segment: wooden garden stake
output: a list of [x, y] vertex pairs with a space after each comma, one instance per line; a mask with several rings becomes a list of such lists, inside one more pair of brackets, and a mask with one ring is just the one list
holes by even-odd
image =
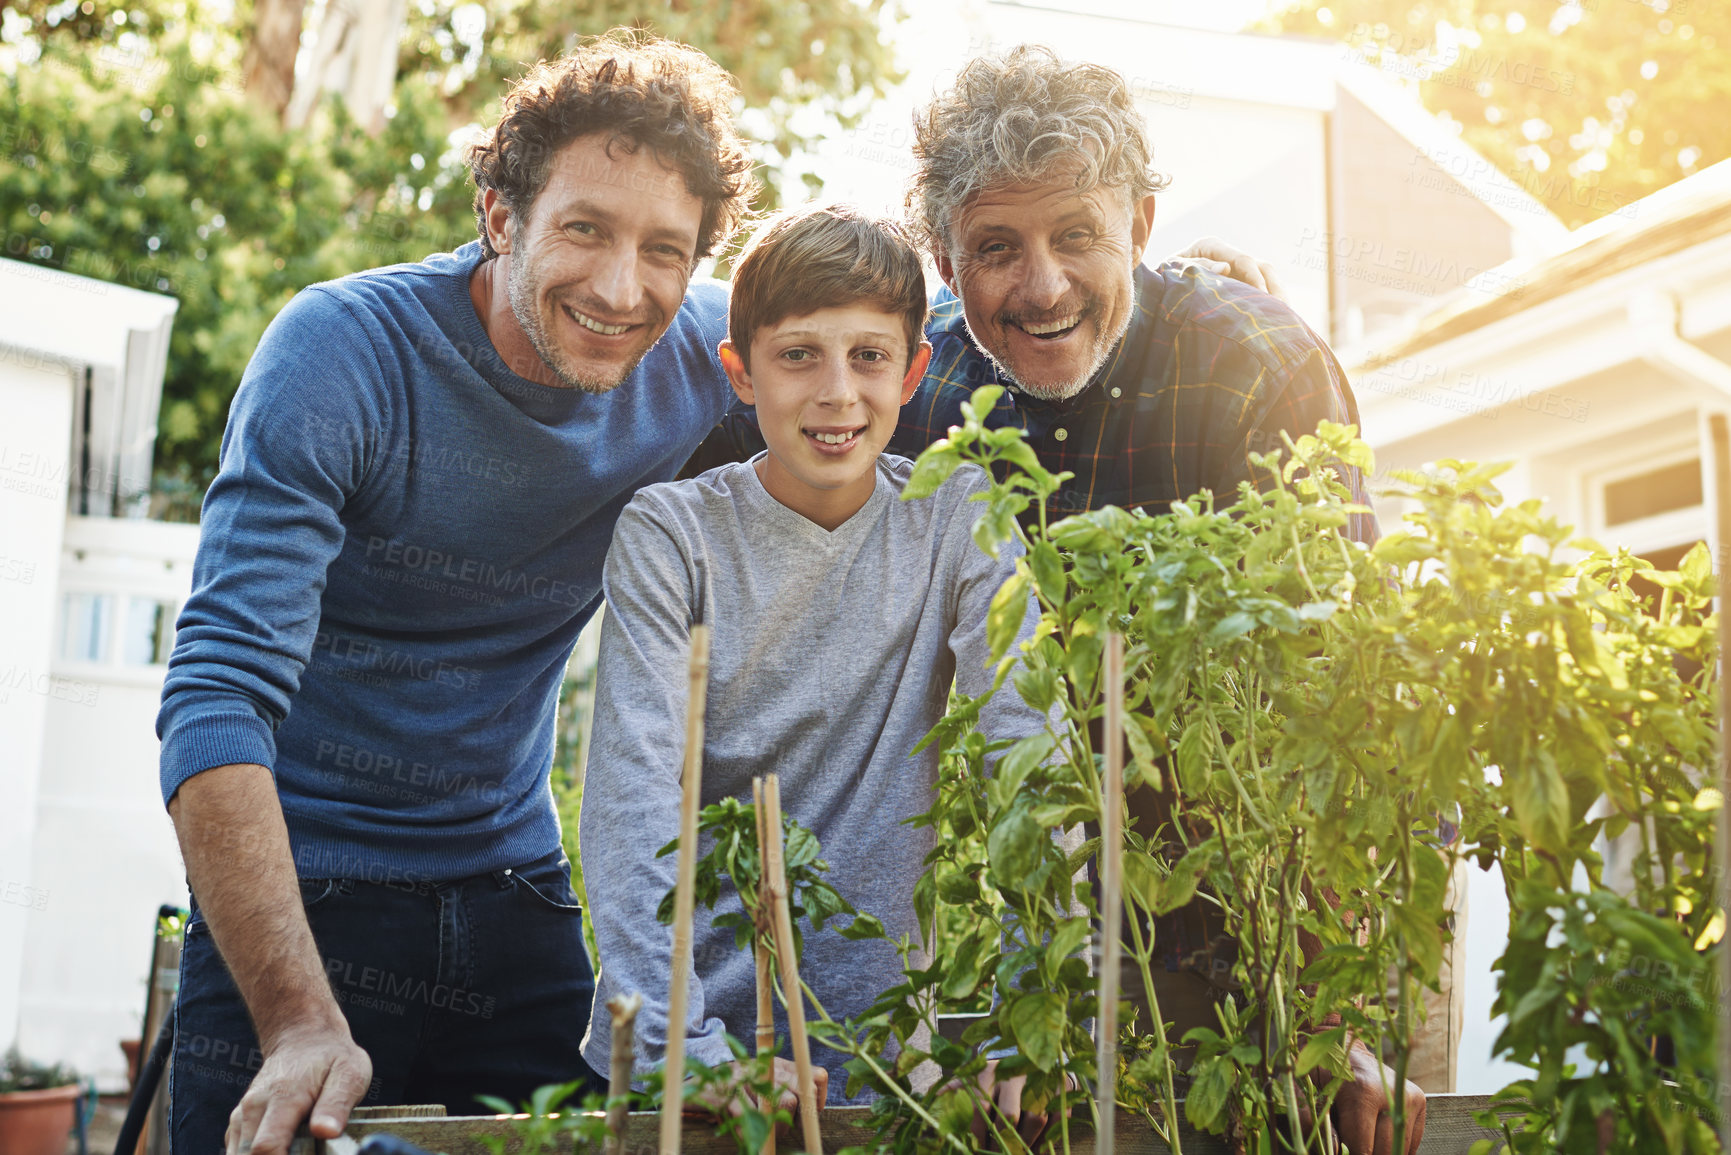
[[605, 1155], [625, 1155], [629, 1120], [629, 1094], [634, 1062], [634, 1021], [642, 1003], [641, 995], [634, 992], [628, 995], [617, 995], [607, 1001], [606, 1007], [611, 1017], [611, 1059], [606, 1123], [608, 1136], [605, 1146]]
[[780, 975], [789, 1022], [791, 1043], [796, 1072], [806, 1155], [822, 1155], [823, 1151], [809, 1045], [806, 1030], [783, 855], [782, 822], [778, 774], [769, 774], [765, 782], [767, 813], [764, 820], [767, 850], [764, 868], [774, 905], [776, 940], [776, 968]]
[[662, 1112], [660, 1122], [660, 1150], [663, 1155], [679, 1155], [682, 1125], [684, 1040], [691, 958], [703, 743], [710, 636], [709, 627], [699, 620], [691, 627], [691, 647], [688, 665], [688, 696], [677, 871]]
[[1124, 684], [1122, 635], [1110, 631], [1105, 652], [1105, 715], [1104, 719], [1105, 775], [1102, 785], [1101, 904], [1101, 939], [1096, 1050], [1098, 1121], [1095, 1144], [1096, 1155], [1113, 1155], [1115, 1135], [1115, 1096], [1122, 906], [1122, 853]]
[[[1712, 451], [1716, 517], [1719, 635], [1720, 749], [1718, 783], [1722, 798], [1716, 830], [1716, 900], [1721, 917], [1731, 919], [1731, 703], [1725, 654], [1731, 653], [1731, 564], [1727, 564], [1727, 550], [1731, 550], [1731, 429], [1724, 414], [1710, 414], [1708, 420]], [[1720, 996], [1717, 1003], [1717, 1082], [1719, 1089], [1718, 1133], [1722, 1150], [1731, 1150], [1731, 1108], [1725, 1089], [1731, 1079], [1731, 996], [1731, 949], [1721, 949], [1719, 961]]]
[[[772, 900], [768, 884], [765, 788], [763, 777], [753, 777], [753, 790], [757, 837], [760, 857], [760, 874], [757, 891], [757, 906], [758, 934], [754, 945], [757, 1005], [756, 1054], [760, 1057], [773, 1054], [775, 1047], [771, 969], [771, 954], [763, 932], [767, 930], [773, 933]], [[761, 1150], [761, 1155], [774, 1155], [776, 1148], [775, 1128], [771, 1128]]]

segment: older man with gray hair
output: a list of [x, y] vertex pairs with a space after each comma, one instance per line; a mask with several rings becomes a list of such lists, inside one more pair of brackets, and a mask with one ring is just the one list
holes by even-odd
[[[982, 384], [1007, 386], [986, 422], [1023, 429], [1045, 467], [1075, 475], [1049, 502], [1054, 517], [1110, 505], [1163, 509], [1204, 489], [1229, 499], [1242, 481], [1270, 482], [1249, 458], [1315, 429], [1320, 420], [1357, 424], [1357, 409], [1339, 364], [1324, 342], [1280, 299], [1193, 263], [1141, 264], [1164, 179], [1153, 171], [1143, 120], [1121, 75], [1098, 65], [1064, 62], [1045, 47], [1021, 46], [1000, 57], [978, 57], [916, 118], [915, 177], [907, 199], [949, 292], [937, 295], [928, 336], [935, 350], [924, 382], [903, 411], [890, 451], [912, 457], [961, 420], [960, 405]], [[1157, 927], [1158, 940], [1179, 966], [1155, 974], [1162, 1011], [1177, 1021], [1176, 1033], [1213, 1021], [1219, 976], [1231, 968], [1207, 965], [1215, 945], [1231, 942], [1202, 903], [1195, 902]], [[1337, 1096], [1339, 1132], [1354, 1155], [1385, 1155], [1392, 1145], [1388, 1094], [1394, 1076], [1360, 1043], [1350, 1056], [1355, 1078]], [[1166, 820], [1168, 800], [1142, 789], [1130, 801], [1134, 823], [1150, 835]], [[1409, 1081], [1407, 1153], [1415, 1152], [1423, 1131], [1424, 1095]], [[1365, 513], [1349, 529], [1360, 540], [1375, 540], [1375, 518]], [[1139, 974], [1126, 970], [1126, 991], [1141, 996]], [[1347, 480], [1363, 499], [1356, 471]]]

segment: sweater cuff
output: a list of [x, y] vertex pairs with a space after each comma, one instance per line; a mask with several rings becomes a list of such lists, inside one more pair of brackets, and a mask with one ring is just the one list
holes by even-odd
[[161, 790], [165, 807], [186, 780], [208, 769], [231, 764], [256, 764], [271, 768], [275, 758], [274, 737], [268, 724], [252, 713], [227, 713], [192, 718], [172, 726], [163, 738], [160, 759]]

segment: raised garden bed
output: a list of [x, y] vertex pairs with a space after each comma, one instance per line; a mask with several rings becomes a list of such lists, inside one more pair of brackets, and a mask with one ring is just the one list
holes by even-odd
[[[363, 1108], [350, 1123], [344, 1136], [358, 1142], [373, 1134], [392, 1134], [428, 1151], [445, 1155], [493, 1155], [485, 1139], [504, 1140], [503, 1155], [516, 1155], [515, 1124], [525, 1116], [479, 1116], [445, 1117], [401, 1114], [427, 1108]], [[1489, 1108], [1489, 1095], [1429, 1095], [1422, 1155], [1465, 1155], [1474, 1141], [1498, 1136], [1473, 1122], [1474, 1113]], [[875, 1136], [863, 1125], [866, 1108], [839, 1107], [826, 1109], [821, 1116], [825, 1150], [832, 1153], [848, 1146], [871, 1146]], [[686, 1118], [681, 1145], [684, 1155], [736, 1155], [738, 1146], [732, 1137], [717, 1137], [710, 1122], [696, 1117]], [[1116, 1126], [1117, 1151], [1125, 1155], [1165, 1155], [1169, 1150], [1141, 1120], [1121, 1111]], [[658, 1114], [634, 1112], [626, 1145], [627, 1155], [652, 1155], [657, 1150]], [[1180, 1133], [1185, 1155], [1229, 1155], [1229, 1145], [1220, 1137], [1197, 1133], [1186, 1125]], [[1070, 1123], [1071, 1155], [1093, 1155], [1093, 1130], [1085, 1119], [1075, 1119]], [[351, 1148], [341, 1140], [330, 1142], [303, 1140], [290, 1155], [340, 1155]], [[781, 1141], [781, 1152], [798, 1151], [797, 1132]]]

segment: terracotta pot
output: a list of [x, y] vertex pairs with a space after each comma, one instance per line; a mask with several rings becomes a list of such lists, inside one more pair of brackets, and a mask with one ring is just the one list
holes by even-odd
[[74, 1084], [50, 1089], [0, 1093], [0, 1151], [8, 1155], [63, 1155], [69, 1134], [74, 1130], [76, 1109], [82, 1088]]

